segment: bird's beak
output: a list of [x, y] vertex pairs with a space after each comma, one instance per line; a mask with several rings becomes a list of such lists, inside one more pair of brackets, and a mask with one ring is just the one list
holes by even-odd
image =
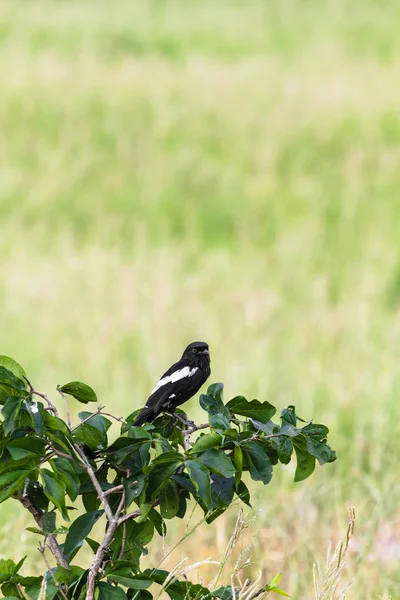
[[204, 349], [202, 352], [202, 353], [207, 354], [209, 354], [209, 350], [208, 349]]

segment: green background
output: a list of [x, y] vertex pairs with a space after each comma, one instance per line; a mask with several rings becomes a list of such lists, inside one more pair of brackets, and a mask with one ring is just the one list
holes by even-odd
[[[225, 399], [238, 394], [268, 400], [279, 408], [293, 403], [301, 417], [328, 424], [339, 461], [316, 471], [309, 482], [292, 484], [294, 465], [277, 474], [267, 489], [254, 484], [255, 508], [241, 542], [244, 549], [252, 544], [252, 565], [244, 572], [254, 580], [260, 570], [265, 581], [282, 571], [281, 586], [295, 598], [314, 599], [312, 563], [324, 562], [328, 545], [344, 537], [347, 525], [346, 500], [356, 505], [356, 529], [341, 584], [354, 580], [346, 599], [397, 597], [399, 587], [400, 493], [399, 475], [400, 191], [400, 4], [395, 0], [263, 0], [161, 0], [123, 1], [4, 0], [0, 2], [0, 351], [22, 363], [37, 389], [51, 393], [55, 386], [77, 378], [95, 387], [101, 402], [118, 417], [142, 405], [160, 375], [193, 339], [205, 339], [211, 345], [212, 381], [225, 381]], [[238, 505], [210, 527], [203, 525], [162, 563], [170, 568], [186, 557], [189, 564], [223, 556], [235, 522]], [[0, 508], [0, 554], [18, 558], [33, 551], [24, 571], [41, 570], [34, 535], [26, 531], [20, 541], [14, 532], [33, 523], [11, 500]], [[150, 551], [149, 562], [159, 561], [185, 531], [182, 523]], [[211, 580], [217, 567], [206, 563], [190, 572], [191, 579]], [[191, 417], [202, 418], [196, 398], [186, 405]]]

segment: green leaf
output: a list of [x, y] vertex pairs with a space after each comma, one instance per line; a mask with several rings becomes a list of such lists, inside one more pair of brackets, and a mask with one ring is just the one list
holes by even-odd
[[99, 582], [96, 587], [98, 591], [98, 597], [96, 597], [96, 600], [127, 600], [127, 596], [125, 592], [120, 588], [104, 582]]
[[336, 453], [327, 445], [307, 436], [306, 439], [306, 446], [307, 450], [310, 454], [316, 458], [321, 466], [326, 463], [333, 462], [336, 460]]
[[0, 503], [4, 501], [22, 488], [24, 484], [26, 479], [30, 474], [32, 472], [32, 468], [26, 469], [19, 469], [13, 468], [13, 470], [0, 475]]
[[97, 402], [97, 398], [96, 394], [92, 388], [86, 384], [78, 381], [74, 381], [59, 387], [60, 391], [66, 394], [73, 396], [77, 400], [82, 403], [86, 404], [90, 402]]
[[229, 477], [229, 478], [217, 475], [212, 475], [211, 480], [211, 486], [212, 492], [218, 502], [223, 504], [228, 505], [232, 502], [234, 493], [234, 490], [233, 490], [235, 482], [234, 477]]
[[149, 520], [139, 523], [133, 520], [126, 521], [125, 528], [122, 524], [117, 528], [114, 534], [114, 539], [111, 545], [111, 550], [115, 559], [119, 558], [123, 537], [125, 540], [123, 559], [129, 561], [135, 570], [139, 568], [139, 562], [141, 555], [145, 553], [144, 547], [151, 541], [154, 535], [154, 524]]
[[279, 595], [287, 597], [291, 597], [288, 594], [278, 587], [277, 585], [280, 581], [281, 577], [281, 573], [279, 573], [279, 574], [275, 576], [271, 583], [265, 586], [264, 591], [267, 592], [273, 592]]
[[170, 451], [162, 454], [156, 457], [152, 462], [152, 466], [174, 463], [181, 464], [184, 462], [185, 458], [183, 455], [178, 452], [174, 451]]
[[243, 468], [243, 453], [241, 448], [239, 445], [235, 445], [234, 448], [234, 463], [236, 471], [235, 474], [235, 481], [236, 489], [241, 480]]
[[1, 411], [2, 415], [4, 419], [4, 435], [8, 436], [7, 435], [17, 428], [17, 420], [21, 407], [22, 400], [18, 398], [14, 397], [9, 397], [6, 401]]
[[217, 400], [223, 402], [223, 394], [224, 384], [221, 382], [216, 382], [218, 383], [210, 384], [207, 390], [207, 394], [211, 396]]
[[0, 367], [3, 367], [12, 373], [23, 382], [24, 378], [26, 374], [24, 370], [20, 364], [13, 359], [4, 355], [0, 355]]
[[132, 502], [135, 498], [139, 497], [142, 492], [144, 488], [146, 478], [146, 474], [137, 474], [126, 479], [122, 480], [125, 490], [125, 506], [129, 507]]
[[306, 444], [306, 440], [304, 436], [300, 435], [293, 439], [293, 444], [295, 449], [297, 461], [297, 465], [295, 473], [294, 481], [297, 482], [307, 479], [313, 472], [315, 468], [315, 457], [309, 454]]
[[160, 513], [163, 518], [167, 519], [171, 519], [176, 516], [179, 509], [179, 497], [176, 483], [170, 480], [167, 483], [160, 491], [159, 500], [160, 498]]
[[66, 509], [65, 500], [65, 496], [66, 488], [65, 484], [54, 475], [50, 470], [46, 469], [41, 469], [40, 473], [43, 481], [43, 490], [45, 494], [54, 505], [59, 509], [62, 514], [63, 518], [68, 521], [70, 520]]
[[62, 584], [66, 584], [70, 587], [79, 580], [82, 575], [85, 571], [84, 569], [76, 565], [70, 565], [67, 569], [59, 565], [55, 571], [54, 574], [58, 582]]
[[78, 517], [71, 525], [64, 544], [64, 554], [68, 557], [78, 548], [82, 546], [85, 539], [88, 536], [94, 525], [103, 514], [104, 510], [100, 510], [93, 512], [84, 514]]
[[231, 600], [233, 596], [232, 586], [230, 585], [225, 585], [217, 588], [212, 591], [211, 594], [213, 598], [220, 598], [220, 600]]
[[69, 497], [73, 502], [77, 498], [80, 488], [80, 480], [70, 460], [60, 457], [58, 457], [49, 461], [52, 467], [53, 471], [57, 473], [57, 477], [64, 483]]
[[152, 585], [153, 581], [142, 576], [135, 576], [129, 577], [112, 573], [107, 575], [108, 579], [112, 581], [120, 584], [126, 587], [131, 589], [142, 590], [148, 589]]
[[42, 520], [42, 528], [45, 533], [52, 533], [55, 531], [56, 527], [56, 515], [55, 511], [50, 511], [52, 512], [47, 512], [43, 515]]
[[208, 509], [211, 510], [213, 506], [212, 505], [210, 475], [208, 470], [200, 460], [186, 460], [185, 465], [186, 469], [199, 497], [204, 501]]
[[310, 423], [301, 429], [302, 433], [307, 436], [312, 437], [321, 442], [325, 440], [329, 432], [329, 428], [324, 425]]
[[289, 437], [281, 436], [283, 437], [277, 437], [270, 440], [270, 442], [277, 451], [280, 462], [284, 464], [288, 464], [290, 462], [293, 451], [294, 450], [293, 443]]
[[79, 442], [87, 445], [91, 450], [95, 451], [105, 449], [107, 446], [107, 438], [106, 434], [88, 422], [82, 424], [77, 427], [73, 434], [74, 438]]
[[98, 429], [105, 435], [110, 427], [111, 427], [112, 423], [110, 420], [103, 416], [95, 413], [91, 413], [87, 411], [83, 411], [78, 414], [81, 421], [83, 421], [91, 417], [87, 422], [94, 427]]
[[238, 484], [236, 494], [247, 506], [251, 507], [250, 499], [250, 495], [249, 491], [247, 487], [243, 481], [240, 481], [239, 486]]
[[222, 443], [222, 439], [223, 439], [221, 435], [217, 433], [207, 433], [209, 434], [204, 434], [199, 437], [194, 444], [190, 451], [190, 454], [193, 454], [197, 452], [202, 452], [210, 448], [220, 447]]
[[211, 427], [216, 430], [223, 433], [224, 432], [230, 428], [230, 419], [223, 414], [219, 413], [210, 416], [209, 420], [210, 424]]
[[166, 525], [164, 520], [158, 512], [153, 508], [152, 507], [148, 513], [148, 517], [154, 526], [155, 529], [160, 536], [164, 537], [166, 534], [167, 528], [166, 530]]
[[[3, 575], [7, 575], [11, 576], [15, 574], [16, 565], [14, 561], [10, 559], [0, 559], [0, 574]], [[1, 583], [6, 580], [4, 578], [1, 582], [0, 580]]]
[[4, 404], [8, 397], [13, 396], [21, 398], [25, 398], [29, 395], [26, 389], [25, 382], [14, 374], [13, 372], [3, 366], [0, 366], [0, 403]]
[[141, 427], [135, 426], [131, 426], [128, 430], [128, 436], [129, 438], [138, 439], [146, 439], [151, 440], [152, 438], [151, 434], [147, 431], [145, 430]]
[[7, 444], [7, 448], [10, 452], [11, 456], [14, 460], [18, 460], [24, 458], [34, 456], [45, 456], [45, 442], [41, 439], [35, 436], [28, 436], [17, 438], [13, 440]]
[[205, 464], [212, 472], [219, 474], [227, 478], [233, 477], [235, 474], [235, 468], [231, 460], [225, 453], [223, 450], [211, 449], [205, 451], [205, 452], [198, 456], [198, 460]]
[[168, 463], [163, 463], [152, 466], [148, 476], [148, 485], [146, 491], [147, 497], [152, 500], [157, 497], [158, 493], [163, 486], [169, 480], [176, 470], [182, 463], [182, 461], [173, 460], [172, 462]]
[[46, 536], [46, 535], [43, 531], [36, 527], [27, 527], [26, 530], [31, 532], [42, 536]]
[[61, 418], [50, 415], [48, 411], [43, 411], [43, 421], [46, 429], [56, 432], [60, 432], [64, 434], [68, 439], [72, 439], [71, 437], [71, 433], [69, 429]]
[[267, 484], [271, 481], [272, 475], [272, 464], [262, 445], [258, 442], [254, 441], [250, 441], [243, 444], [244, 454], [247, 460], [248, 466], [252, 479], [256, 481], [261, 481], [265, 484]]
[[238, 396], [230, 400], [226, 405], [232, 413], [252, 418], [262, 422], [263, 423], [267, 423], [273, 416], [276, 412], [276, 408], [266, 401], [262, 402], [256, 399], [249, 401], [242, 396]]
[[224, 408], [224, 404], [220, 398], [216, 398], [211, 395], [207, 394], [202, 394], [200, 397], [200, 404], [203, 409], [210, 415], [218, 414], [219, 413], [223, 413]]

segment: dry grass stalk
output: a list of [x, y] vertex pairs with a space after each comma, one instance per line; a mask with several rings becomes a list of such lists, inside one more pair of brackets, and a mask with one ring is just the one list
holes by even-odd
[[314, 564], [313, 574], [314, 582], [315, 600], [345, 600], [345, 596], [346, 592], [350, 586], [351, 582], [347, 584], [339, 591], [340, 580], [346, 564], [345, 560], [354, 530], [355, 516], [355, 507], [349, 506], [349, 522], [345, 541], [340, 541], [332, 553], [332, 544], [330, 543], [328, 547], [326, 563], [323, 567], [318, 563]]

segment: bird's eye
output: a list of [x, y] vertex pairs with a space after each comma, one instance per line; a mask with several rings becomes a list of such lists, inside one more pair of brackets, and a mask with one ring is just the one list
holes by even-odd
[[197, 353], [197, 349], [196, 348], [192, 348], [192, 352], [195, 353]]

